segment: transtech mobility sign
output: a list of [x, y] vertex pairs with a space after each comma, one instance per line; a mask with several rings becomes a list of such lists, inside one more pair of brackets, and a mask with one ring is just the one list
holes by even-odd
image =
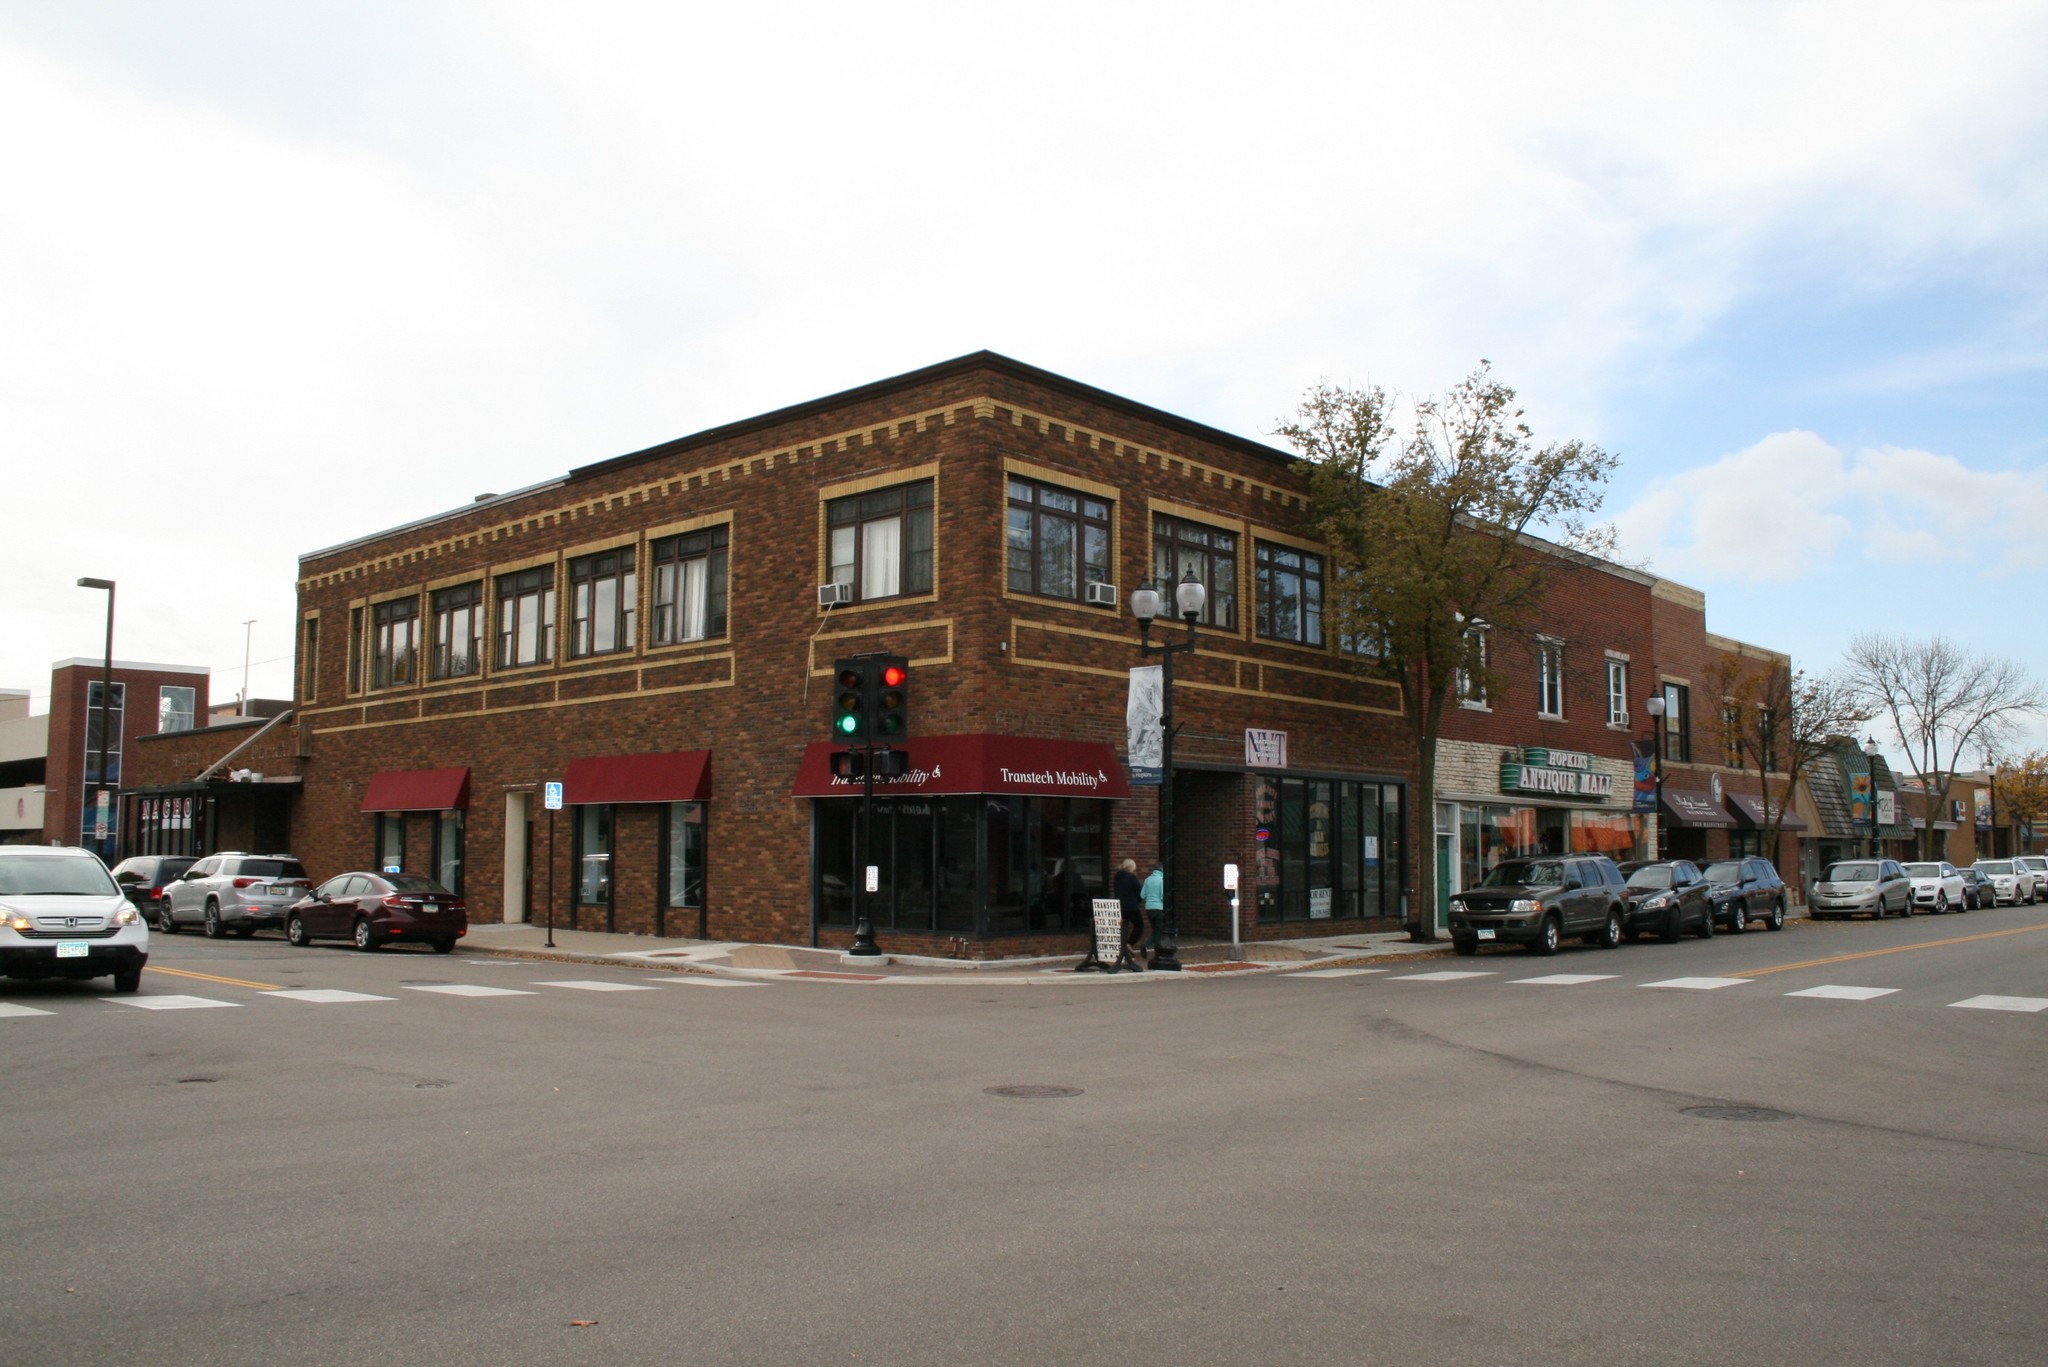
[[1500, 788], [1505, 793], [1525, 793], [1607, 800], [1613, 796], [1614, 782], [1613, 776], [1594, 770], [1592, 756], [1585, 753], [1538, 747], [1524, 747], [1516, 759], [1514, 750], [1507, 752], [1500, 767]]

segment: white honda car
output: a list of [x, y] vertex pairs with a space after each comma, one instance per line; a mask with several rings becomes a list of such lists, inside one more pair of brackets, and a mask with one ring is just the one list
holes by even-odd
[[1909, 863], [1902, 866], [1912, 885], [1914, 908], [1926, 907], [1937, 914], [1968, 910], [1964, 889], [1964, 881], [1959, 870], [1947, 861]]
[[148, 932], [138, 913], [95, 854], [78, 848], [16, 845], [0, 847], [0, 977], [31, 979], [80, 979], [112, 975], [116, 993], [136, 993], [147, 958]]

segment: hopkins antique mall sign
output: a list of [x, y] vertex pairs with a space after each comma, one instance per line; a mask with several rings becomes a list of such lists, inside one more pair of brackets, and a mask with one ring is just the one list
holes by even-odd
[[1592, 756], [1584, 753], [1531, 746], [1504, 754], [1500, 770], [1500, 788], [1505, 793], [1523, 793], [1605, 800], [1613, 797], [1614, 781], [1613, 776], [1594, 770]]

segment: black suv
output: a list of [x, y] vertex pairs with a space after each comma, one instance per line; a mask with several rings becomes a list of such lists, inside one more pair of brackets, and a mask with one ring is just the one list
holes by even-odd
[[1762, 919], [1770, 931], [1782, 930], [1786, 916], [1787, 889], [1769, 860], [1757, 856], [1719, 860], [1708, 865], [1705, 871], [1708, 887], [1708, 896], [1715, 922], [1732, 933], [1742, 933], [1750, 920]]
[[1708, 894], [1710, 886], [1696, 865], [1689, 860], [1635, 861], [1619, 865], [1627, 880], [1624, 935], [1632, 941], [1643, 933], [1654, 932], [1666, 943], [1676, 943], [1685, 930], [1690, 929], [1704, 939], [1712, 936], [1715, 925]]
[[110, 871], [114, 881], [146, 920], [154, 920], [163, 904], [165, 887], [183, 875], [198, 859], [192, 856], [142, 855], [123, 860]]
[[1613, 861], [1604, 855], [1563, 855], [1507, 860], [1493, 868], [1479, 884], [1449, 898], [1450, 934], [1457, 954], [1474, 955], [1482, 942], [1522, 942], [1541, 955], [1554, 954], [1564, 936], [1575, 935], [1600, 948], [1613, 948], [1621, 941], [1625, 910], [1625, 879]]

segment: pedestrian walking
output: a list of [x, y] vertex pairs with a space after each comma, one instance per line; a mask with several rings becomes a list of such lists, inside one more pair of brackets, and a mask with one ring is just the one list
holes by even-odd
[[1149, 946], [1156, 959], [1161, 943], [1161, 924], [1164, 908], [1165, 879], [1162, 867], [1156, 863], [1143, 882], [1140, 893], [1143, 910], [1150, 924]]
[[1121, 930], [1123, 947], [1118, 962], [1139, 970], [1144, 968], [1142, 956], [1146, 927], [1141, 884], [1136, 872], [1136, 861], [1126, 858], [1113, 881], [1114, 894], [1120, 905], [1122, 920]]

